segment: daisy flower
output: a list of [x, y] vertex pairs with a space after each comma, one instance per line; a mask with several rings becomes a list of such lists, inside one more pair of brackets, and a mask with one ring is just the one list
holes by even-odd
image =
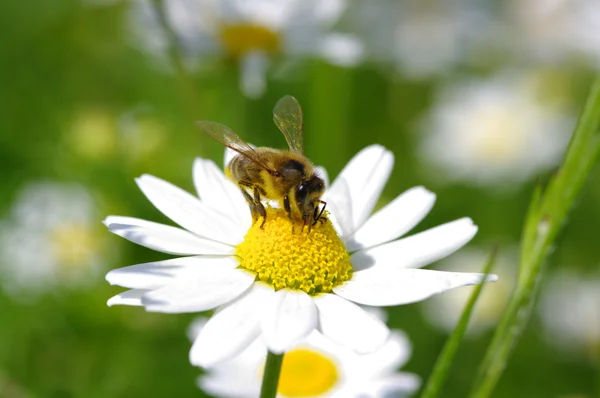
[[252, 223], [249, 210], [240, 191], [212, 161], [197, 159], [194, 165], [194, 180], [199, 198], [153, 176], [145, 175], [136, 180], [140, 189], [159, 210], [183, 228], [178, 228], [129, 217], [110, 216], [104, 221], [110, 231], [136, 243], [162, 252], [186, 256], [168, 260], [136, 265], [111, 271], [107, 275], [107, 282], [131, 289], [112, 297], [107, 303], [144, 306], [147, 311], [174, 313], [216, 310], [193, 344], [190, 354], [191, 364], [207, 367], [234, 356], [260, 336], [272, 353], [283, 353], [317, 329], [327, 337], [360, 353], [372, 352], [386, 342], [390, 331], [383, 322], [364, 311], [355, 303], [373, 306], [390, 306], [411, 303], [459, 286], [481, 283], [485, 277], [481, 274], [423, 270], [419, 268], [448, 255], [464, 245], [475, 235], [477, 228], [469, 218], [463, 218], [399, 240], [423, 218], [433, 206], [435, 195], [422, 187], [412, 188], [369, 217], [392, 170], [393, 158], [391, 153], [378, 144], [360, 151], [343, 170], [324, 196], [336, 228], [327, 220], [303, 231], [301, 223], [293, 228], [283, 208], [267, 207], [266, 223]]
[[[420, 381], [417, 375], [396, 371], [408, 361], [411, 353], [411, 345], [405, 334], [399, 330], [392, 330], [389, 339], [373, 353], [361, 355], [347, 348], [337, 345], [319, 333], [313, 332], [303, 341], [295, 345], [285, 355], [281, 372], [278, 391], [278, 398], [293, 397], [365, 397], [380, 398], [392, 396], [403, 397], [412, 394], [419, 388]], [[206, 373], [198, 379], [198, 386], [213, 396], [232, 398], [251, 398], [259, 396], [267, 348], [261, 340], [257, 339], [235, 357], [209, 368]], [[199, 334], [206, 322], [206, 318], [199, 318], [190, 326], [192, 341]]]
[[104, 261], [103, 239], [97, 227], [97, 208], [92, 196], [88, 190], [78, 184], [46, 181], [29, 183], [18, 193], [15, 203], [5, 220], [0, 222], [0, 273], [5, 292], [18, 299], [27, 299], [54, 289], [61, 285], [76, 286], [90, 280], [90, 276], [95, 275]]
[[[467, 336], [477, 336], [495, 326], [506, 306], [516, 282], [515, 270], [518, 261], [517, 259], [516, 250], [502, 250], [495, 258], [494, 269], [502, 280], [502, 283], [486, 286], [481, 293], [475, 306], [467, 331]], [[449, 333], [453, 331], [461, 315], [472, 292], [471, 289], [455, 289], [441, 296], [435, 296], [423, 303], [424, 315], [429, 322], [444, 331]], [[467, 248], [437, 264], [435, 269], [444, 270], [450, 270], [459, 268], [468, 271], [481, 270], [491, 254], [482, 248]]]
[[[165, 0], [163, 11], [191, 67], [199, 66], [212, 58], [219, 57], [232, 60], [239, 64], [241, 89], [248, 97], [255, 98], [263, 94], [266, 87], [266, 74], [273, 60], [280, 56], [292, 59], [303, 57], [318, 57], [338, 66], [353, 66], [361, 59], [362, 46], [356, 37], [349, 34], [332, 32], [332, 27], [346, 9], [346, 0], [301, 1], [297, 0]], [[133, 10], [133, 24], [140, 41], [144, 47], [163, 58], [168, 45], [150, 2], [146, 0], [139, 0]]]
[[369, 59], [386, 64], [392, 64], [404, 77], [417, 80], [447, 74], [466, 59], [479, 43], [485, 26], [489, 20], [488, 11], [479, 3], [469, 0], [409, 0], [401, 2], [391, 1], [374, 1], [356, 2], [348, 11], [350, 23], [361, 35], [365, 44], [365, 56]]
[[538, 312], [543, 325], [546, 338], [550, 343], [565, 352], [573, 354], [578, 353], [586, 355], [593, 359], [597, 359], [600, 347], [600, 314], [599, 310], [600, 296], [600, 275], [596, 274], [585, 277], [572, 271], [563, 271], [555, 274], [544, 288], [540, 298]]
[[567, 60], [578, 62], [583, 61], [596, 68], [600, 67], [600, 31], [598, 27], [600, 23], [600, 3], [595, 0], [513, 0], [505, 3], [507, 18], [501, 22], [501, 30], [510, 49], [527, 59], [547, 63], [555, 63]]
[[441, 175], [451, 180], [466, 181], [485, 186], [508, 186], [525, 181], [533, 176], [558, 164], [570, 136], [572, 121], [571, 115], [564, 110], [539, 100], [532, 77], [526, 74], [505, 73], [486, 80], [456, 82], [442, 89], [429, 115], [420, 126], [422, 133], [419, 151], [423, 159], [429, 164], [436, 175]]

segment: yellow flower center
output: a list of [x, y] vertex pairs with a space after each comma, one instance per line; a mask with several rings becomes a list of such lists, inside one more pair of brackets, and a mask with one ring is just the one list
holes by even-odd
[[60, 263], [68, 267], [81, 265], [88, 262], [98, 249], [97, 239], [92, 229], [84, 225], [73, 224], [60, 225], [53, 229], [50, 236], [50, 240], [54, 254]]
[[254, 50], [261, 50], [268, 53], [273, 53], [279, 51], [281, 44], [281, 40], [277, 33], [263, 26], [252, 24], [229, 24], [221, 26], [220, 38], [221, 43], [228, 54], [235, 58], [241, 58], [247, 53]]
[[281, 373], [278, 388], [278, 392], [287, 397], [308, 397], [319, 396], [329, 391], [336, 383], [339, 379], [339, 375], [337, 365], [332, 359], [327, 357], [321, 353], [308, 349], [295, 349], [285, 354], [283, 361]]
[[303, 291], [311, 295], [330, 292], [336, 286], [350, 279], [352, 271], [349, 254], [329, 220], [321, 219], [310, 231], [299, 222], [292, 223], [283, 209], [267, 208], [266, 222], [261, 229], [262, 218], [253, 224], [247, 233], [243, 242], [236, 247], [236, 254], [240, 260], [240, 267], [257, 274], [257, 279], [271, 285], [277, 290], [288, 288]]
[[[496, 164], [506, 164], [511, 162], [521, 154], [524, 143], [525, 132], [523, 131], [524, 125], [517, 120], [509, 109], [489, 109], [472, 119], [473, 127], [475, 133], [472, 138], [475, 152], [475, 156], [479, 156], [484, 162]], [[485, 133], [480, 132], [482, 128], [485, 129]]]

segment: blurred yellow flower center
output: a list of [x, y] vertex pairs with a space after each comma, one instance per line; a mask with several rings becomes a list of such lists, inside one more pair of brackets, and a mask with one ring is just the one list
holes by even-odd
[[320, 221], [308, 232], [308, 227], [302, 228], [302, 223], [296, 223], [293, 229], [291, 222], [283, 209], [267, 208], [267, 220], [261, 230], [262, 217], [253, 224], [247, 233], [243, 242], [236, 247], [236, 254], [240, 259], [240, 267], [253, 272], [257, 274], [257, 279], [271, 285], [277, 290], [288, 288], [303, 291], [311, 295], [326, 292], [331, 292], [334, 287], [351, 278], [352, 268], [349, 255], [346, 249], [329, 220]]
[[281, 40], [277, 33], [263, 26], [251, 24], [229, 24], [221, 27], [220, 36], [221, 43], [228, 54], [235, 58], [241, 58], [247, 53], [254, 50], [261, 50], [268, 53], [277, 52], [281, 45]]
[[339, 378], [337, 364], [331, 359], [318, 352], [307, 349], [295, 349], [285, 354], [283, 361], [278, 390], [279, 393], [287, 397], [307, 397], [320, 396], [326, 393], [335, 385]]
[[[490, 109], [483, 112], [472, 120], [473, 128], [476, 133], [472, 136], [475, 154], [487, 162], [499, 164], [504, 164], [512, 162], [521, 152], [526, 146], [524, 141], [525, 133], [523, 124], [518, 121], [508, 109]], [[486, 132], [481, 132], [482, 127]]]
[[64, 224], [58, 226], [51, 231], [50, 240], [54, 254], [61, 264], [67, 266], [71, 266], [84, 265], [84, 263], [89, 263], [90, 258], [98, 248], [97, 243], [97, 239], [91, 229], [83, 225], [75, 224]]
[[118, 145], [118, 136], [115, 117], [110, 112], [100, 109], [89, 109], [79, 113], [72, 122], [67, 137], [68, 143], [76, 153], [86, 158], [96, 160], [105, 158], [114, 154]]

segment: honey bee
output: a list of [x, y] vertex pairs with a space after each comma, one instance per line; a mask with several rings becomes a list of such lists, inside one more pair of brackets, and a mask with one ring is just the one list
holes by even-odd
[[301, 106], [293, 96], [285, 96], [276, 103], [273, 111], [275, 124], [284, 135], [290, 150], [281, 150], [264, 147], [254, 148], [227, 127], [218, 123], [206, 121], [197, 122], [198, 127], [209, 136], [238, 153], [225, 168], [226, 175], [239, 186], [250, 208], [255, 223], [262, 216], [261, 229], [266, 221], [266, 211], [262, 199], [275, 200], [285, 210], [290, 220], [299, 219], [303, 221], [303, 229], [307, 224], [309, 229], [322, 219], [326, 204], [321, 198], [325, 189], [325, 183], [317, 173], [313, 164], [303, 153], [303, 116]]

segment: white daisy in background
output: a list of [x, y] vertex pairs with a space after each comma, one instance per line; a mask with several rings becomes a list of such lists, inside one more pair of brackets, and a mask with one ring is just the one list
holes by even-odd
[[[503, 312], [511, 295], [516, 283], [517, 256], [514, 248], [507, 251], [501, 249], [495, 260], [494, 272], [498, 274], [501, 282], [485, 286], [478, 299], [471, 317], [466, 336], [477, 336], [495, 326]], [[421, 304], [425, 316], [430, 323], [450, 334], [453, 331], [465, 307], [473, 289], [455, 289], [441, 296], [435, 296]], [[481, 271], [490, 256], [490, 252], [480, 248], [467, 248], [437, 264], [435, 268], [441, 270], [459, 269], [469, 271]]]
[[45, 181], [31, 183], [25, 186], [18, 195], [14, 205], [5, 219], [0, 224], [0, 276], [4, 290], [17, 299], [25, 301], [59, 286], [75, 286], [87, 283], [97, 274], [104, 263], [103, 237], [98, 228], [98, 212], [92, 196], [88, 190], [79, 184]]
[[78, 111], [65, 127], [65, 142], [69, 148], [83, 159], [93, 161], [112, 159], [117, 152], [128, 161], [134, 163], [153, 158], [154, 152], [162, 146], [167, 136], [164, 126], [159, 119], [152, 115], [152, 110], [149, 106], [140, 105], [118, 115], [102, 107], [92, 108], [85, 108]]
[[545, 334], [548, 342], [565, 352], [569, 352], [573, 354], [580, 353], [597, 360], [600, 353], [600, 274], [586, 276], [570, 271], [560, 271], [553, 275], [544, 287], [539, 301], [538, 312], [543, 325]]
[[[414, 394], [421, 384], [417, 375], [396, 371], [410, 359], [411, 345], [405, 334], [399, 330], [392, 330], [389, 339], [373, 353], [361, 355], [347, 348], [337, 345], [320, 334], [313, 331], [304, 341], [297, 344], [287, 352], [284, 358], [279, 383], [278, 398], [293, 397], [341, 397], [354, 398], [363, 397], [380, 398], [393, 396], [402, 397]], [[267, 348], [261, 340], [257, 339], [235, 357], [206, 370], [206, 374], [198, 378], [198, 386], [213, 396], [228, 398], [253, 398], [259, 396], [267, 352]], [[206, 318], [199, 318], [192, 323], [189, 336], [194, 340], [206, 323]]]
[[[346, 0], [284, 0], [165, 0], [164, 4], [167, 21], [177, 38], [189, 63], [193, 66], [201, 66], [215, 56], [233, 60], [239, 63], [241, 89], [248, 97], [255, 98], [263, 94], [266, 87], [266, 74], [273, 60], [283, 55], [287, 60], [305, 57], [317, 57], [339, 66], [353, 66], [361, 59], [362, 45], [354, 35], [331, 32], [332, 28], [346, 9]], [[153, 53], [165, 57], [167, 41], [157, 22], [157, 17], [149, 0], [138, 0], [133, 11], [134, 28], [142, 45]]]
[[556, 63], [564, 60], [583, 61], [600, 68], [600, 4], [597, 0], [514, 0], [505, 3], [507, 16], [505, 20], [501, 20], [502, 32], [509, 50], [517, 53], [522, 57], [548, 63]]
[[394, 1], [379, 1], [355, 2], [349, 10], [349, 22], [364, 38], [366, 55], [369, 59], [387, 64], [393, 64], [402, 75], [410, 79], [423, 79], [428, 77], [450, 73], [456, 65], [466, 60], [481, 39], [483, 28], [488, 22], [487, 10], [481, 7], [481, 3], [470, 0], [409, 0], [400, 2]]
[[430, 113], [420, 126], [420, 155], [432, 167], [432, 174], [451, 180], [469, 181], [475, 184], [507, 187], [526, 180], [539, 173], [557, 165], [568, 142], [573, 124], [573, 118], [564, 109], [538, 98], [535, 83], [530, 75], [525, 74], [505, 73], [486, 80], [456, 82], [442, 88]]
[[[373, 145], [359, 152], [342, 171], [325, 195], [330, 212], [327, 218], [334, 218], [340, 235], [329, 222], [317, 223], [310, 232], [297, 224], [294, 232], [284, 209], [268, 207], [266, 221], [262, 230], [259, 223], [251, 224], [250, 212], [239, 190], [212, 161], [197, 159], [194, 165], [194, 182], [200, 199], [156, 177], [145, 175], [136, 180], [139, 187], [154, 205], [183, 229], [129, 217], [110, 216], [104, 221], [110, 231], [138, 244], [167, 253], [188, 256], [116, 269], [106, 274], [109, 283], [131, 289], [112, 297], [107, 304], [144, 306], [147, 311], [177, 313], [216, 310], [193, 344], [190, 354], [192, 364], [206, 367], [235, 356], [259, 336], [273, 353], [284, 353], [316, 329], [327, 337], [360, 353], [372, 352], [385, 343], [390, 332], [383, 322], [367, 313], [355, 303], [373, 306], [390, 306], [415, 302], [453, 288], [483, 282], [482, 274], [423, 270], [419, 268], [448, 255], [464, 245], [475, 235], [477, 228], [469, 218], [463, 218], [399, 240], [395, 240], [411, 230], [432, 208], [436, 196], [422, 187], [411, 188], [369, 218], [394, 164], [393, 155], [381, 146]], [[493, 275], [488, 280], [494, 281], [498, 278]]]

